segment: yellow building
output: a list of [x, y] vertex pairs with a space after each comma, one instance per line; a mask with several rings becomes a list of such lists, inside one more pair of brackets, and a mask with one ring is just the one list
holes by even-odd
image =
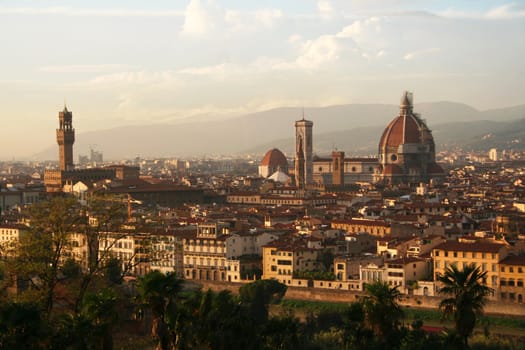
[[467, 265], [474, 263], [482, 271], [487, 271], [487, 276], [484, 282], [488, 287], [493, 288], [495, 292], [493, 296], [497, 299], [497, 294], [499, 283], [499, 262], [506, 258], [508, 253], [507, 245], [501, 243], [479, 242], [467, 242], [447, 241], [434, 248], [432, 254], [434, 261], [434, 280], [436, 281], [438, 275], [442, 275], [450, 265], [455, 265], [460, 269]]
[[505, 301], [518, 302], [522, 304], [525, 293], [524, 283], [525, 277], [525, 256], [515, 256], [509, 255], [499, 263], [500, 282], [499, 299]]
[[383, 221], [376, 220], [360, 219], [351, 219], [349, 220], [334, 220], [331, 224], [331, 229], [338, 229], [343, 230], [349, 233], [360, 233], [365, 232], [375, 236], [383, 237], [387, 236], [391, 234], [391, 225]]
[[286, 237], [272, 242], [263, 247], [263, 279], [273, 279], [291, 286], [294, 274], [306, 271], [315, 271], [319, 269], [320, 265], [318, 261], [318, 256], [322, 249], [309, 247], [307, 239], [302, 239], [295, 237]]

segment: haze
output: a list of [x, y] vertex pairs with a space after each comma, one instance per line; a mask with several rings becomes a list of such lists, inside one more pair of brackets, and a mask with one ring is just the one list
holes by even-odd
[[27, 1], [0, 1], [0, 113], [3, 134], [0, 150], [0, 159], [11, 159], [30, 155], [54, 143], [58, 112], [66, 102], [73, 115], [78, 137], [84, 132], [128, 125], [178, 123], [190, 120], [214, 120], [284, 106], [307, 107], [354, 103], [376, 103], [397, 104], [403, 90], [415, 92], [416, 103], [427, 101], [458, 101], [482, 110], [524, 104], [525, 58], [525, 4], [502, 1], [416, 1], [404, 0], [312, 1], [302, 0], [280, 1], [129, 1]]

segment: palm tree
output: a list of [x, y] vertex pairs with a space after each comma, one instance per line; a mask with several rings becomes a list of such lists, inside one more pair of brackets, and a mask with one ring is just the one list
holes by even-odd
[[444, 317], [448, 317], [452, 316], [455, 322], [455, 329], [458, 335], [463, 341], [463, 345], [468, 348], [468, 339], [474, 329], [477, 318], [482, 312], [487, 301], [487, 297], [494, 291], [490, 288], [481, 283], [486, 278], [487, 272], [481, 270], [472, 263], [459, 270], [456, 265], [450, 265], [443, 275], [438, 275], [437, 279], [444, 285], [439, 291], [440, 294], [449, 295], [450, 297], [442, 300], [439, 307], [444, 312]]
[[372, 329], [377, 336], [388, 336], [396, 327], [400, 318], [403, 316], [403, 312], [398, 302], [400, 298], [401, 294], [397, 288], [397, 286], [391, 287], [385, 282], [377, 281], [366, 285], [365, 288], [367, 295], [363, 297], [362, 301], [366, 324]]
[[143, 306], [147, 307], [151, 310], [152, 320], [152, 326], [151, 333], [159, 342], [157, 348], [162, 350], [169, 349], [170, 343], [175, 341], [170, 339], [169, 324], [173, 323], [176, 318], [176, 299], [182, 286], [182, 281], [173, 274], [169, 274], [165, 275], [158, 271], [152, 271], [140, 279], [138, 283], [139, 299]]

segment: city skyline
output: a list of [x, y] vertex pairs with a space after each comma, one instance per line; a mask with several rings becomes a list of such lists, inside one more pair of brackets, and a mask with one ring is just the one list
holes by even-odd
[[[0, 158], [20, 157], [52, 144], [48, 131], [56, 128], [56, 114], [66, 102], [75, 115], [75, 127], [84, 132], [128, 125], [180, 122], [184, 120], [225, 118], [282, 106], [301, 107], [354, 103], [378, 103], [395, 104], [402, 90], [417, 91], [418, 102], [447, 100], [465, 103], [481, 110], [523, 104], [520, 88], [523, 84], [525, 75], [521, 58], [525, 52], [522, 34], [525, 28], [525, 8], [524, 4], [501, 1], [291, 1], [287, 2], [193, 1], [180, 2], [157, 1], [153, 4], [139, 1], [93, 1], [88, 4], [80, 1], [0, 1], [0, 41], [4, 49], [0, 71], [2, 119], [12, 118], [14, 122], [4, 123], [4, 146]], [[19, 142], [24, 137], [32, 142]]]

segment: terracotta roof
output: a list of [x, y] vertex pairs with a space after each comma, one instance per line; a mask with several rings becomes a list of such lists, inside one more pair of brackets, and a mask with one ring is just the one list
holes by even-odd
[[265, 155], [261, 162], [261, 166], [267, 166], [272, 168], [276, 168], [281, 167], [282, 170], [287, 169], [288, 165], [288, 161], [284, 155], [279, 149], [275, 148], [270, 150], [265, 154]]
[[479, 252], [492, 253], [498, 253], [506, 245], [494, 243], [480, 242], [471, 243], [452, 241], [448, 241], [441, 244], [434, 248], [434, 250], [457, 251]]
[[420, 143], [419, 122], [414, 115], [410, 114], [406, 115], [401, 115], [392, 120], [384, 131], [380, 143], [380, 148], [387, 147], [394, 147], [406, 143]]
[[512, 265], [517, 266], [515, 265], [525, 266], [525, 256], [522, 256], [510, 255], [501, 261], [500, 260], [500, 264], [505, 265]]

